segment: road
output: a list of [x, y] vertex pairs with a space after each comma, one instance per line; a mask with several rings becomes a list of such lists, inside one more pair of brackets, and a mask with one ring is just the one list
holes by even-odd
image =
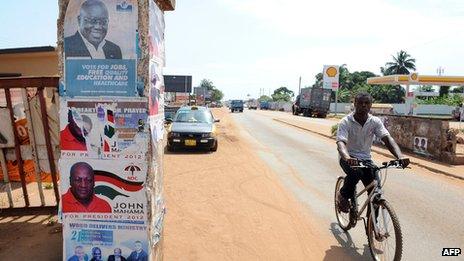
[[[359, 224], [347, 234], [343, 233], [336, 223], [333, 207], [333, 193], [336, 177], [342, 174], [337, 158], [335, 141], [273, 121], [273, 117], [296, 117], [286, 113], [253, 111], [247, 110], [243, 113], [238, 113], [231, 115], [241, 130], [241, 136], [247, 139], [261, 159], [270, 166], [281, 182], [305, 208], [317, 230], [318, 236], [331, 242], [326, 247], [324, 260], [335, 260], [340, 257], [350, 257], [354, 260], [371, 260], [363, 226]], [[394, 207], [399, 218], [403, 232], [404, 248], [403, 254], [404, 260], [436, 260], [441, 258], [441, 252], [443, 247], [464, 247], [464, 209], [462, 204], [464, 196], [464, 185], [462, 181], [435, 174], [417, 167], [409, 170], [393, 170], [388, 178], [385, 190], [386, 196]], [[374, 161], [388, 160], [384, 156], [374, 155]], [[325, 122], [330, 125], [330, 121], [318, 119], [304, 119], [308, 121]]]

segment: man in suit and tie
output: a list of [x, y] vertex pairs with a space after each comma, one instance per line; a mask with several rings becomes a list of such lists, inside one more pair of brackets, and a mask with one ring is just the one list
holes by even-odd
[[75, 34], [64, 39], [65, 57], [88, 57], [92, 59], [122, 59], [122, 55], [120, 47], [111, 41], [105, 39], [108, 30], [109, 16], [108, 11], [104, 3], [99, 0], [86, 0], [81, 6], [79, 15], [77, 18], [79, 30]]
[[146, 252], [142, 249], [142, 243], [139, 241], [135, 241], [134, 248], [134, 250], [127, 259], [127, 261], [148, 261], [148, 256]]
[[114, 251], [114, 255], [109, 255], [109, 256], [107, 261], [126, 261], [126, 258], [122, 256], [122, 252], [120, 248], [115, 248]]

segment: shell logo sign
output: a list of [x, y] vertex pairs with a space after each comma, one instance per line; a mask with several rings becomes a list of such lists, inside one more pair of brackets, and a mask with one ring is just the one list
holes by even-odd
[[338, 90], [339, 86], [339, 66], [335, 65], [325, 65], [323, 71], [323, 88], [326, 89], [331, 89], [335, 91]]
[[418, 73], [411, 73], [409, 76], [409, 81], [416, 82], [418, 82], [419, 79], [417, 78], [419, 78]]
[[338, 71], [335, 67], [331, 66], [327, 68], [326, 72], [327, 76], [331, 77], [335, 77], [337, 75]]

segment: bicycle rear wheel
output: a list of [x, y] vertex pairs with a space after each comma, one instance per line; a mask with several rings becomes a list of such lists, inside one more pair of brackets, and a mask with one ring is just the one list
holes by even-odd
[[345, 231], [349, 230], [351, 228], [350, 217], [350, 213], [345, 213], [339, 210], [338, 201], [338, 196], [343, 185], [344, 181], [344, 177], [338, 177], [335, 188], [334, 199], [335, 212], [338, 223], [341, 228]]
[[374, 260], [395, 260], [393, 261], [401, 260], [402, 254], [402, 234], [399, 220], [390, 204], [386, 200], [382, 200], [373, 206], [374, 208], [378, 208], [376, 221], [379, 232], [376, 236], [374, 229], [374, 221], [369, 214], [367, 232], [370, 250]]

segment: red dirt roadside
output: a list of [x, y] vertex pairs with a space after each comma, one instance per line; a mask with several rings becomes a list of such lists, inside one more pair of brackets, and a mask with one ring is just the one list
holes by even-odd
[[297, 201], [281, 185], [276, 175], [254, 153], [245, 139], [241, 137], [237, 128], [225, 109], [216, 109], [213, 114], [222, 121], [218, 124], [219, 148], [216, 153], [202, 152], [179, 152], [165, 155], [165, 191], [167, 211], [164, 234], [164, 260], [323, 260], [326, 248], [329, 244], [327, 240], [316, 236], [315, 229]]

